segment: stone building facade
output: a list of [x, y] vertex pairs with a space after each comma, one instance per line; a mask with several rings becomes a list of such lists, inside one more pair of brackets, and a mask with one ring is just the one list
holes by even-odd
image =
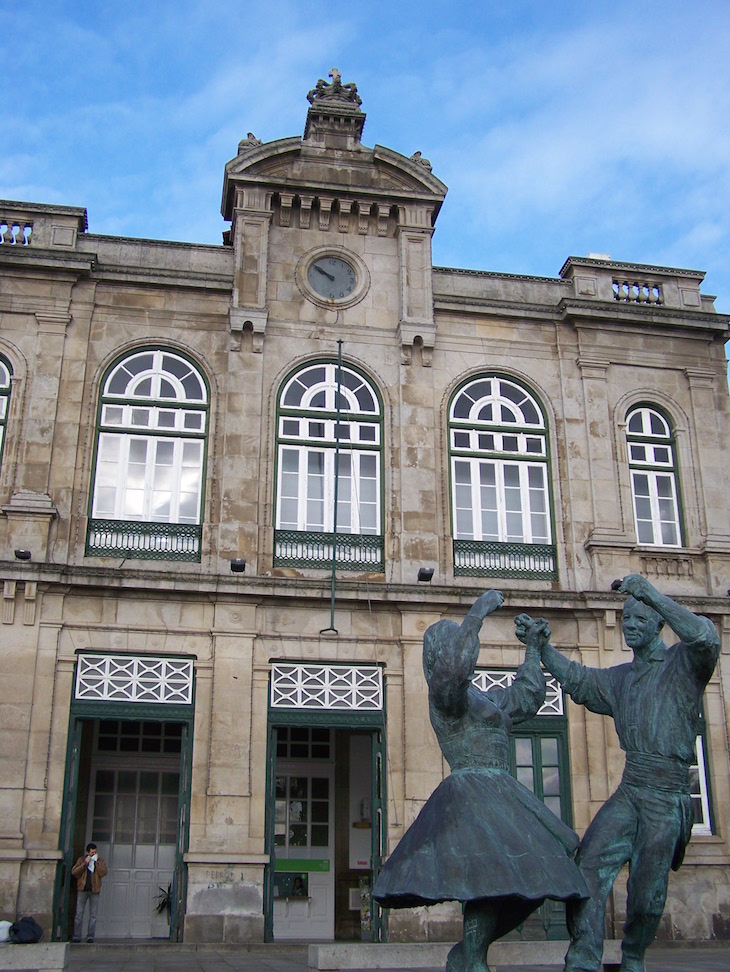
[[[523, 610], [549, 618], [556, 646], [598, 668], [627, 659], [613, 580], [635, 570], [715, 622], [722, 635], [722, 657], [705, 695], [694, 787], [697, 825], [683, 867], [671, 880], [663, 934], [702, 940], [730, 935], [730, 782], [728, 771], [730, 648], [730, 411], [724, 350], [729, 321], [700, 290], [700, 272], [570, 257], [554, 279], [433, 267], [430, 242], [446, 190], [424, 158], [361, 144], [364, 119], [357, 91], [335, 72], [312, 91], [304, 135], [262, 143], [250, 133], [225, 168], [221, 213], [230, 226], [220, 247], [89, 234], [85, 209], [0, 201], [0, 544], [3, 695], [0, 701], [0, 915], [35, 914], [54, 937], [68, 935], [70, 863], [91, 838], [108, 862], [98, 937], [150, 937], [169, 933], [190, 943], [300, 938], [446, 939], [457, 935], [461, 920], [453, 907], [370, 914], [370, 877], [446, 772], [429, 724], [421, 660], [422, 632], [441, 616], [459, 619], [486, 586], [504, 590], [507, 605], [483, 627], [478, 685], [508, 682], [522, 658], [511, 618]], [[553, 683], [542, 711], [513, 739], [514, 772], [581, 834], [620, 778], [624, 759], [610, 721], [569, 703]], [[523, 935], [565, 935], [559, 909], [544, 909]], [[609, 934], [619, 933], [624, 897], [617, 885], [607, 918]]]

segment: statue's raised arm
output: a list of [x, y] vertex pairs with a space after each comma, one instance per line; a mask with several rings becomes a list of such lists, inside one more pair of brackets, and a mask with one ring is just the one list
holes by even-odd
[[678, 636], [699, 665], [707, 665], [711, 674], [716, 663], [720, 645], [719, 637], [713, 624], [707, 617], [695, 614], [690, 610], [659, 591], [641, 574], [629, 574], [621, 580], [614, 581], [612, 589], [627, 594], [632, 598], [645, 604], [660, 616]]
[[423, 657], [424, 672], [428, 683], [431, 703], [446, 713], [458, 716], [466, 710], [466, 694], [471, 681], [479, 654], [479, 632], [485, 618], [503, 605], [505, 599], [500, 591], [488, 590], [475, 601], [461, 625], [449, 620], [442, 620], [429, 627], [425, 633]]

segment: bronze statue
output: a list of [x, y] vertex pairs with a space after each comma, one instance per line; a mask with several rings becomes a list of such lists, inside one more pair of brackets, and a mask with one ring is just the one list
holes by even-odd
[[[612, 716], [626, 760], [622, 781], [587, 829], [576, 858], [590, 890], [590, 900], [568, 903], [568, 925], [572, 940], [564, 968], [573, 972], [597, 972], [602, 959], [605, 904], [618, 872], [625, 863], [629, 864], [627, 912], [622, 949], [621, 972], [643, 972], [645, 950], [654, 938], [664, 909], [670, 869], [679, 869], [694, 821], [689, 788], [689, 767], [694, 761], [702, 695], [716, 665], [720, 646], [718, 634], [708, 618], [696, 615], [660, 592], [642, 576], [631, 573], [612, 587], [629, 596], [624, 605], [622, 623], [624, 638], [634, 653], [632, 662], [607, 669], [591, 669], [570, 661], [545, 641], [540, 651], [544, 666], [558, 679], [573, 700], [595, 712]], [[665, 621], [681, 639], [670, 649], [659, 637]], [[532, 624], [545, 626], [524, 615], [517, 632], [525, 640]]]
[[502, 593], [489, 590], [479, 597], [460, 626], [446, 619], [429, 627], [424, 636], [423, 665], [428, 686], [430, 719], [451, 773], [435, 790], [382, 869], [372, 893], [384, 908], [410, 907], [452, 900], [463, 902], [463, 940], [448, 953], [447, 972], [488, 972], [487, 951], [491, 942], [511, 931], [547, 898], [567, 901], [586, 897], [586, 886], [572, 858], [578, 843], [577, 835], [509, 774], [509, 733], [512, 725], [534, 716], [545, 698], [545, 680], [539, 662], [539, 650], [550, 634], [546, 624], [531, 622], [520, 634], [526, 643], [525, 659], [510, 687], [481, 692], [471, 684], [479, 651], [479, 632], [485, 617], [503, 605]]

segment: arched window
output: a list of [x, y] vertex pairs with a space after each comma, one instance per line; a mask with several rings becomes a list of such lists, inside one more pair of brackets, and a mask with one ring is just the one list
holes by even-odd
[[8, 363], [4, 358], [0, 357], [0, 461], [1, 463], [2, 457], [9, 406], [11, 387], [11, 376], [12, 372]]
[[449, 431], [455, 575], [556, 577], [556, 563], [552, 532], [546, 426], [541, 407], [533, 395], [514, 380], [496, 375], [485, 375], [470, 381], [455, 392], [449, 411]]
[[334, 537], [337, 566], [348, 570], [383, 570], [383, 535], [381, 517], [382, 487], [382, 411], [378, 395], [367, 379], [353, 367], [325, 361], [303, 367], [286, 380], [279, 393], [277, 416], [277, 464], [275, 565], [318, 566], [331, 565]]
[[113, 366], [104, 380], [100, 397], [94, 481], [86, 554], [101, 556], [122, 556], [138, 558], [200, 560], [201, 520], [204, 464], [208, 418], [208, 390], [202, 376], [192, 363], [178, 353], [158, 348], [134, 352]]
[[680, 546], [682, 542], [681, 535], [673, 438], [671, 427], [666, 418], [652, 406], [643, 405], [629, 411], [626, 421], [626, 432], [637, 538], [640, 544], [667, 546]]

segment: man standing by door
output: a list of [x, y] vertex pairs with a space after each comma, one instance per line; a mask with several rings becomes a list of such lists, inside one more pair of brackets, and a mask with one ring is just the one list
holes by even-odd
[[89, 842], [86, 847], [86, 853], [78, 858], [71, 871], [72, 876], [77, 880], [77, 899], [72, 942], [77, 943], [81, 941], [84, 916], [87, 902], [89, 906], [89, 916], [86, 942], [91, 944], [94, 940], [98, 905], [102, 879], [108, 872], [108, 868], [104, 860], [99, 857], [96, 844]]

